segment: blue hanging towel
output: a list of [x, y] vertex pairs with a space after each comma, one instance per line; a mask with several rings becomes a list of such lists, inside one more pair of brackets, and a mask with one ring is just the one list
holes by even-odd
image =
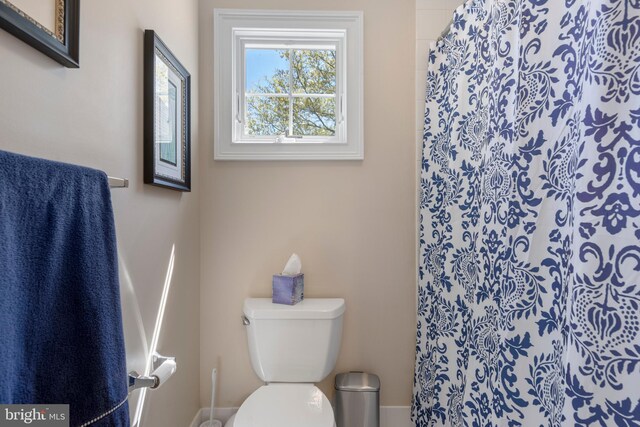
[[102, 171], [29, 157], [0, 151], [0, 403], [45, 404], [70, 404], [70, 427], [86, 426], [129, 427], [126, 362], [120, 303], [115, 229], [107, 176]]

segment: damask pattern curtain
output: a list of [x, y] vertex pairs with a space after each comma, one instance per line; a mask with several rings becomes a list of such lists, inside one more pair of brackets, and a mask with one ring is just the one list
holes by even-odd
[[468, 0], [455, 14], [451, 28], [432, 48], [429, 64], [420, 195], [420, 230], [417, 345], [412, 416], [416, 426], [640, 426], [640, 0]]

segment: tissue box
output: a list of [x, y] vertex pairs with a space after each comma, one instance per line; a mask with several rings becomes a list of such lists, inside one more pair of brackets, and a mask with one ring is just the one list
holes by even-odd
[[272, 285], [272, 302], [279, 304], [294, 305], [303, 300], [304, 274], [300, 272], [300, 274], [293, 276], [274, 275]]

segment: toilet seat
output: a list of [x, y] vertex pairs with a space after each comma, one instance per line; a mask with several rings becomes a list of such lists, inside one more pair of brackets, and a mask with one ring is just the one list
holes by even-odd
[[330, 403], [326, 396], [313, 384], [283, 383], [263, 386], [250, 395], [238, 410], [233, 423], [233, 427], [334, 427], [334, 414]]

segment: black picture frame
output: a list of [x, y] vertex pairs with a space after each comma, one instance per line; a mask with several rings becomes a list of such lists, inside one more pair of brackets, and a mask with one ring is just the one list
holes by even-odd
[[[144, 183], [186, 192], [191, 191], [191, 77], [188, 71], [178, 60], [153, 30], [145, 30], [144, 37]], [[155, 89], [164, 83], [156, 78], [156, 66], [165, 67], [169, 76], [166, 81], [174, 90], [172, 96], [169, 89], [166, 94]], [[170, 135], [169, 143], [164, 142], [170, 148], [169, 153], [170, 159], [162, 158], [161, 136]], [[170, 128], [163, 135], [159, 135], [160, 119], [175, 117], [175, 123], [163, 126]], [[171, 79], [175, 82], [177, 78], [181, 83], [179, 93]], [[171, 174], [180, 174], [179, 178]], [[175, 99], [175, 106], [170, 100]], [[163, 111], [159, 111], [161, 107], [165, 107]]]
[[16, 6], [8, 2], [0, 1], [0, 27], [31, 46], [68, 68], [79, 68], [80, 7], [80, 0], [47, 0], [56, 2], [56, 17], [57, 25], [56, 34], [45, 28]]

